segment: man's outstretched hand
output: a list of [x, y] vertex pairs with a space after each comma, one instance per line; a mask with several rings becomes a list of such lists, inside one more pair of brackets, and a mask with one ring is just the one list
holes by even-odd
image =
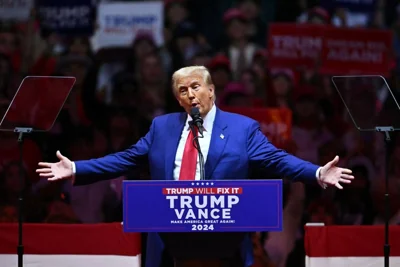
[[335, 186], [339, 189], [343, 189], [343, 188], [340, 183], [344, 183], [349, 184], [353, 178], [355, 177], [351, 175], [352, 171], [349, 169], [341, 168], [336, 166], [336, 165], [339, 161], [339, 157], [337, 155], [333, 160], [329, 162], [324, 166], [320, 169], [319, 178], [319, 182], [326, 186]]
[[42, 168], [39, 168], [35, 171], [41, 176], [39, 177], [46, 178], [50, 181], [54, 181], [73, 178], [73, 175], [72, 162], [66, 157], [62, 155], [58, 150], [56, 154], [56, 155], [60, 161], [56, 163], [53, 163], [41, 162], [37, 165]]

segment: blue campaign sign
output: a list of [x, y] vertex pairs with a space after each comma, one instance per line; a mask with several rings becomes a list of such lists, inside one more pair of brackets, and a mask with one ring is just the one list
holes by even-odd
[[89, 36], [93, 34], [95, 26], [96, 10], [97, 6], [93, 0], [36, 0], [36, 9], [38, 14], [41, 33], [45, 36], [52, 33], [56, 33], [64, 35], [74, 35], [72, 36], [82, 35]]
[[199, 232], [203, 231], [228, 232], [282, 231], [282, 180], [208, 180], [206, 181], [123, 181], [123, 224], [125, 232]]
[[321, 0], [320, 2], [320, 6], [331, 11], [332, 12], [334, 12], [336, 8], [344, 8], [351, 12], [360, 13], [366, 13], [368, 14], [373, 12], [376, 8], [376, 0]]

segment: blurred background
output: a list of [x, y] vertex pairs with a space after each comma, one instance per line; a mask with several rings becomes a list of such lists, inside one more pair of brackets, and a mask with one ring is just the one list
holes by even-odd
[[[303, 227], [306, 222], [322, 222], [328, 225], [366, 225], [383, 224], [383, 191], [385, 152], [383, 134], [357, 131], [338, 94], [339, 90], [348, 102], [355, 120], [366, 129], [378, 121], [383, 125], [395, 124], [400, 117], [397, 103], [392, 99], [399, 96], [400, 52], [400, 6], [396, 0], [176, 0], [153, 1], [43, 0], [0, 1], [0, 117], [4, 114], [23, 78], [30, 75], [76, 77], [76, 83], [53, 128], [46, 134], [33, 134], [24, 142], [24, 185], [18, 181], [18, 143], [14, 133], [0, 133], [0, 222], [17, 222], [17, 199], [19, 187], [24, 186], [25, 202], [24, 218], [29, 223], [98, 223], [122, 221], [121, 184], [124, 179], [150, 179], [147, 166], [121, 177], [87, 186], [72, 187], [67, 183], [49, 183], [39, 178], [35, 171], [38, 161], [56, 161], [55, 152], [59, 150], [72, 160], [88, 159], [119, 151], [133, 144], [148, 131], [152, 119], [158, 115], [181, 110], [172, 93], [170, 82], [171, 74], [179, 68], [190, 65], [208, 66], [216, 88], [217, 104], [221, 109], [242, 113], [259, 121], [262, 130], [276, 146], [313, 163], [323, 165], [339, 154], [340, 166], [352, 168], [356, 181], [340, 192], [333, 188], [323, 190], [318, 186], [287, 182], [284, 191], [284, 231], [279, 233], [254, 233], [255, 266], [302, 266], [304, 262]], [[388, 160], [391, 196], [391, 224], [400, 224], [400, 144], [394, 134]], [[382, 77], [368, 77], [331, 81], [333, 75], [375, 75]], [[256, 212], [264, 212], [261, 205]]]

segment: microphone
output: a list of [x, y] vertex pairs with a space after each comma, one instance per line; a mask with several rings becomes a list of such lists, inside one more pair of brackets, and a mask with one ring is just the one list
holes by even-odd
[[205, 180], [205, 173], [204, 169], [205, 169], [204, 157], [201, 151], [200, 145], [199, 142], [199, 137], [203, 137], [203, 119], [201, 118], [199, 108], [195, 107], [194, 106], [191, 110], [190, 115], [192, 118], [191, 126], [190, 127], [194, 134], [194, 130], [193, 125], [197, 127], [200, 134], [200, 136], [196, 135], [193, 139], [193, 143], [194, 147], [198, 150], [199, 161], [200, 171], [200, 180]]
[[203, 119], [201, 118], [199, 108], [195, 107], [191, 108], [190, 116], [192, 117], [193, 123], [198, 129], [201, 136], [203, 136]]

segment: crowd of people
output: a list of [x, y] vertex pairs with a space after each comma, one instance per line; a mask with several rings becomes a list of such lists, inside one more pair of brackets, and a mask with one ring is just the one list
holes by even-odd
[[[173, 95], [170, 83], [171, 75], [178, 68], [190, 65], [204, 65], [209, 69], [216, 89], [217, 106], [289, 108], [293, 113], [292, 139], [284, 146], [287, 151], [303, 159], [322, 165], [339, 155], [341, 166], [352, 169], [356, 180], [341, 191], [332, 188], [324, 190], [317, 186], [294, 183], [285, 185], [284, 231], [279, 233], [258, 233], [254, 235], [255, 250], [260, 266], [291, 266], [291, 261], [304, 262], [302, 231], [305, 222], [322, 222], [328, 225], [363, 225], [383, 223], [385, 159], [384, 136], [380, 133], [358, 131], [350, 120], [329, 76], [320, 74], [317, 69], [277, 69], [269, 67], [266, 45], [268, 25], [260, 12], [261, 0], [238, 0], [219, 18], [224, 32], [217, 34], [222, 40], [208, 40], [198, 17], [194, 15], [192, 0], [165, 1], [165, 45], [159, 48], [149, 32], [138, 32], [130, 47], [93, 51], [89, 37], [66, 37], [50, 34], [44, 38], [38, 35], [34, 11], [29, 22], [20, 24], [4, 21], [0, 24], [0, 117], [4, 114], [22, 79], [28, 75], [55, 76], [76, 76], [76, 82], [53, 128], [48, 133], [34, 133], [24, 141], [24, 185], [19, 184], [19, 154], [17, 136], [11, 132], [0, 132], [0, 222], [17, 222], [18, 191], [23, 185], [25, 202], [24, 217], [26, 222], [57, 223], [85, 223], [116, 222], [122, 220], [121, 186], [123, 179], [150, 179], [148, 169], [136, 170], [128, 175], [86, 186], [73, 187], [68, 183], [49, 183], [35, 173], [38, 161], [54, 161], [57, 149], [72, 160], [88, 159], [119, 151], [133, 144], [148, 131], [151, 121], [155, 116], [181, 110]], [[312, 1], [279, 1], [275, 20], [302, 23], [332, 24], [338, 27], [364, 27], [392, 29], [394, 38], [393, 63], [400, 57], [400, 9], [389, 6], [390, 1], [377, 1], [376, 13], [363, 17], [359, 14], [351, 14], [340, 8], [329, 12]], [[400, 164], [400, 145], [394, 133], [388, 157], [391, 195], [391, 224], [400, 224]], [[381, 101], [380, 115], [390, 122], [395, 122], [398, 109], [387, 94]], [[396, 98], [398, 96], [399, 72], [398, 65], [394, 64], [391, 75], [386, 78]], [[360, 98], [359, 113], [361, 118], [368, 119], [367, 105], [376, 96]], [[258, 212], [263, 212], [260, 206]]]

